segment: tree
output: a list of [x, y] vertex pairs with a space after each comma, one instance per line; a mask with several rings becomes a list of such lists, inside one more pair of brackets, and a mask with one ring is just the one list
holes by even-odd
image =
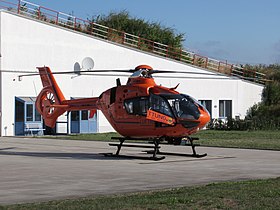
[[246, 118], [252, 121], [254, 128], [259, 129], [280, 129], [280, 65], [271, 65], [267, 67], [262, 67], [262, 71], [267, 73], [267, 77], [269, 81], [265, 86], [262, 93], [262, 102], [253, 106], [248, 110]]
[[269, 75], [268, 74], [268, 79], [271, 80], [265, 87], [262, 94], [262, 98], [264, 105], [271, 106], [275, 105], [280, 104], [280, 71], [277, 71], [273, 73]]
[[107, 17], [105, 15], [94, 17], [90, 20], [89, 20], [91, 25], [94, 22], [98, 24], [108, 26], [106, 27], [112, 28], [116, 30], [121, 31], [141, 37], [150, 40], [164, 44], [174, 48], [182, 48], [184, 39], [184, 34], [180, 33], [177, 35], [175, 29], [169, 27], [165, 27], [158, 23], [154, 22], [150, 23], [142, 19], [136, 18], [131, 17], [127, 11], [122, 11], [118, 13], [111, 12]]

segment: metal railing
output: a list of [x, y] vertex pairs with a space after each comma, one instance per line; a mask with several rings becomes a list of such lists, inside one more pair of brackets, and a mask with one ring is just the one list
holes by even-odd
[[180, 48], [174, 48], [170, 46], [156, 42], [137, 36], [110, 28], [90, 21], [81, 19], [69, 14], [62, 13], [51, 9], [22, 0], [18, 0], [16, 4], [9, 1], [4, 1], [0, 0], [0, 8], [43, 21], [77, 31], [103, 39], [148, 52], [189, 64], [214, 71], [231, 76], [235, 76], [258, 83], [265, 84], [265, 74], [253, 70], [249, 70], [237, 65], [231, 64], [196, 54]]

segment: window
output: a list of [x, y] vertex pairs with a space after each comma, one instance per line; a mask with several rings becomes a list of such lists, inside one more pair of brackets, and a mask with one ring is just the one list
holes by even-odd
[[220, 100], [219, 103], [219, 117], [224, 118], [231, 118], [232, 116], [232, 100]]
[[125, 103], [125, 107], [127, 111], [129, 114], [133, 114], [133, 100], [127, 100]]
[[203, 107], [204, 106], [206, 108], [210, 115], [211, 117], [212, 115], [212, 100], [199, 100], [199, 101]]
[[40, 114], [35, 107], [33, 103], [31, 104], [27, 103], [29, 104], [26, 104], [26, 121], [29, 122], [41, 122], [41, 116]]
[[173, 117], [173, 114], [170, 108], [170, 105], [169, 105], [167, 100], [163, 97], [158, 95], [152, 94], [150, 96], [150, 106], [152, 110], [159, 112], [168, 116]]
[[71, 120], [74, 121], [79, 121], [79, 111], [71, 111]]
[[26, 104], [26, 121], [33, 121], [33, 104]]
[[197, 119], [200, 117], [200, 113], [198, 107], [199, 106], [197, 102], [189, 96], [188, 95], [180, 94], [166, 94], [161, 96], [163, 97], [167, 100], [176, 116], [180, 118], [191, 119]]
[[82, 110], [81, 113], [81, 120], [88, 120], [88, 110]]
[[147, 97], [139, 97], [137, 98], [129, 99], [125, 100], [124, 104], [126, 109], [127, 113], [131, 114], [140, 115], [145, 115], [147, 114], [148, 106], [148, 101]]
[[41, 116], [39, 112], [38, 112], [36, 108], [35, 109], [35, 121], [41, 121]]

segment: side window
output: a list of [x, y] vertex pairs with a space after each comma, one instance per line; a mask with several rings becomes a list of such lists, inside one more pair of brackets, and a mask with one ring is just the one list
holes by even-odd
[[171, 109], [170, 111], [170, 107], [167, 101], [165, 100], [160, 96], [152, 94], [150, 97], [150, 101], [151, 109], [153, 110], [169, 116], [172, 117], [173, 115]]
[[139, 104], [139, 109], [141, 110], [139, 110], [142, 115], [146, 115], [147, 114], [148, 106], [148, 99], [146, 98], [144, 99], [140, 99]]
[[128, 100], [124, 102], [125, 104], [126, 111], [130, 114], [133, 114], [133, 100]]
[[147, 114], [148, 106], [148, 101], [147, 97], [137, 97], [139, 98], [128, 99], [124, 101], [124, 103], [126, 110], [128, 114], [142, 115], [146, 115]]

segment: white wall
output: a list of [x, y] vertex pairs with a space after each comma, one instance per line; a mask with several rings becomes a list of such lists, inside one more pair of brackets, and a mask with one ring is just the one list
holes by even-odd
[[[195, 71], [205, 72], [204, 70], [167, 59], [114, 44], [62, 28], [22, 17], [5, 12], [0, 12], [1, 16], [1, 44], [0, 48], [1, 52], [1, 69], [36, 71], [36, 66], [48, 66], [54, 71], [65, 71], [74, 70], [74, 64], [82, 61], [84, 57], [89, 57], [93, 58], [95, 65], [94, 69], [130, 69], [142, 64], [147, 64], [156, 69]], [[171, 87], [180, 84], [177, 90], [189, 94], [198, 99], [209, 99], [213, 100], [213, 117], [218, 117], [218, 108], [214, 108], [218, 101], [229, 99], [234, 101], [233, 108], [233, 116], [238, 115], [244, 116], [248, 107], [261, 100], [261, 96], [262, 86], [239, 80], [219, 79], [214, 80], [206, 79], [183, 79], [178, 76], [178, 78], [156, 78], [156, 82], [165, 86]], [[41, 90], [41, 82], [38, 76], [34, 77], [24, 77], [22, 81], [16, 81], [16, 74], [8, 73], [2, 73], [2, 135], [14, 135], [14, 104], [15, 96], [36, 96]], [[74, 75], [55, 75], [56, 78], [66, 98], [75, 97], [85, 97], [98, 96], [105, 90], [115, 85], [116, 76], [83, 76], [71, 78]], [[99, 131], [101, 132], [113, 130], [110, 126], [101, 113], [99, 116]], [[127, 77], [121, 76], [121, 82], [126, 83]]]

